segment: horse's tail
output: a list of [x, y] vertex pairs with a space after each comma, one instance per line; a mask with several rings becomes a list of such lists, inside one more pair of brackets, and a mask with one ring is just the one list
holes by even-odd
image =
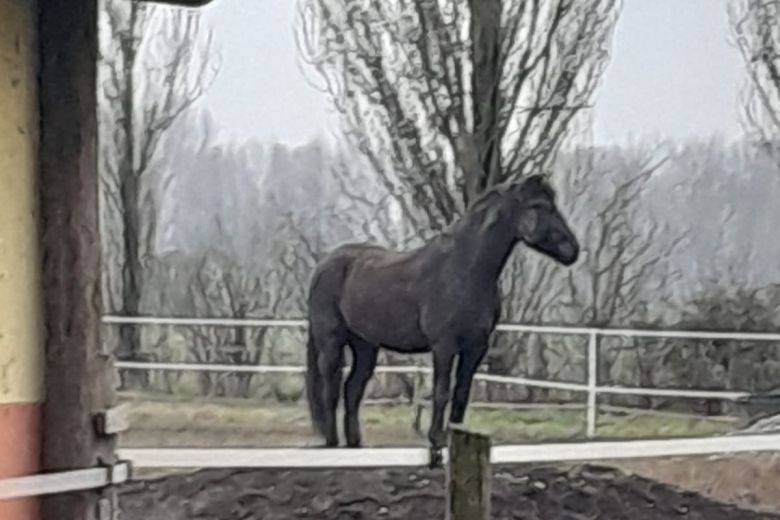
[[324, 404], [322, 400], [322, 391], [323, 379], [318, 366], [318, 352], [316, 348], [315, 341], [310, 327], [307, 344], [306, 361], [306, 369], [305, 382], [311, 422], [314, 429], [317, 434], [324, 435], [325, 423]]
[[[306, 391], [312, 425], [315, 432], [321, 435], [325, 434], [328, 411], [325, 405], [323, 388], [327, 382], [319, 369], [319, 357], [339, 354], [343, 345], [343, 325], [341, 316], [336, 303], [347, 275], [347, 271], [353, 260], [354, 252], [350, 246], [342, 246], [320, 261], [315, 270], [309, 289], [308, 308], [309, 321], [306, 360], [306, 373], [305, 377]], [[339, 348], [339, 353], [334, 353], [333, 348]], [[314, 327], [315, 321], [320, 327]]]

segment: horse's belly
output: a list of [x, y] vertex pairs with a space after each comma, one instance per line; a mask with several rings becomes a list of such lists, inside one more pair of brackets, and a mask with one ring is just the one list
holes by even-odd
[[381, 298], [372, 301], [360, 299], [354, 299], [346, 301], [342, 309], [342, 313], [350, 331], [370, 343], [395, 350], [411, 352], [424, 351], [428, 344], [420, 329], [416, 306], [400, 301], [384, 303]]

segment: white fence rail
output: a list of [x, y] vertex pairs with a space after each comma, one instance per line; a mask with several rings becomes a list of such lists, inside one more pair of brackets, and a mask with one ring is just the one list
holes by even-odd
[[[424, 448], [364, 448], [357, 450], [346, 448], [327, 449], [295, 448], [192, 448], [132, 448], [119, 450], [119, 456], [132, 462], [135, 468], [364, 468], [425, 466], [429, 463], [429, 451]], [[498, 445], [491, 448], [491, 464], [515, 464], [537, 462], [558, 462], [597, 461], [659, 457], [749, 454], [780, 451], [780, 434], [748, 434], [720, 437], [709, 437], [607, 441], [568, 442], [516, 445]], [[447, 461], [446, 449], [443, 457]]]
[[[498, 331], [507, 332], [586, 336], [588, 361], [586, 384], [477, 373], [476, 379], [492, 382], [580, 392], [587, 393], [587, 422], [586, 433], [588, 437], [595, 437], [598, 410], [597, 399], [600, 394], [711, 399], [735, 401], [750, 396], [748, 392], [716, 391], [707, 390], [609, 386], [598, 386], [598, 375], [599, 337], [631, 337], [679, 339], [749, 341], [760, 342], [780, 342], [780, 333], [770, 332], [730, 332], [663, 330], [527, 325], [502, 323], [497, 326]], [[302, 319], [234, 319], [210, 318], [143, 317], [104, 316], [104, 324], [119, 325], [124, 324], [137, 325], [229, 327], [306, 328], [307, 322]], [[301, 373], [305, 368], [298, 366], [288, 366], [211, 364], [119, 362], [116, 367], [126, 369], [268, 373]], [[377, 372], [394, 373], [430, 372], [430, 368], [414, 366], [377, 366]]]
[[126, 483], [130, 478], [131, 467], [127, 461], [122, 461], [113, 466], [90, 468], [59, 472], [47, 473], [10, 478], [0, 479], [0, 500], [9, 500], [95, 489]]

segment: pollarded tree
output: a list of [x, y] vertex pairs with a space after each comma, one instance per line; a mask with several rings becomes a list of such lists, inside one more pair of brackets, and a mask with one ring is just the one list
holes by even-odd
[[743, 112], [743, 120], [746, 130], [762, 145], [774, 153], [780, 153], [780, 0], [735, 0], [729, 4], [729, 13], [736, 44], [747, 69], [749, 81], [744, 93]]
[[524, 2], [493, 0], [300, 0], [297, 39], [302, 58], [317, 72], [317, 84], [327, 93], [342, 122], [346, 138], [365, 156], [378, 178], [400, 203], [405, 217], [419, 223], [420, 232], [435, 231], [452, 221], [485, 189], [506, 180], [521, 178], [529, 173], [546, 169], [564, 140], [571, 121], [578, 112], [589, 105], [608, 59], [611, 37], [619, 9], [619, 0], [535, 0]]

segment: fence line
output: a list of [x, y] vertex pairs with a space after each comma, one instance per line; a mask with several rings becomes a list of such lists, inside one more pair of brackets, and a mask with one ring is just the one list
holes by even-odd
[[[411, 467], [428, 465], [430, 451], [425, 448], [363, 448], [359, 450], [344, 448], [323, 449], [300, 448], [162, 448], [131, 448], [118, 450], [120, 457], [131, 461], [136, 468], [348, 468]], [[780, 434], [744, 434], [724, 437], [700, 437], [657, 440], [651, 439], [612, 441], [567, 442], [493, 446], [491, 452], [491, 464], [512, 464], [536, 462], [565, 462], [707, 455], [728, 455], [742, 453], [756, 453], [780, 450]]]
[[[720, 331], [659, 329], [620, 328], [532, 325], [509, 323], [498, 323], [496, 330], [506, 332], [513, 332], [587, 336], [593, 334], [606, 337], [633, 337], [679, 339], [724, 340], [774, 342], [780, 342], [780, 332], [734, 332]], [[132, 317], [112, 315], [105, 315], [102, 320], [104, 324], [194, 326], [221, 327], [236, 327], [303, 328], [307, 327], [306, 319], [202, 318], [178, 317], [158, 317], [150, 316]]]
[[[628, 395], [735, 400], [750, 396], [748, 392], [709, 391], [678, 389], [664, 389], [637, 387], [605, 386], [592, 386], [575, 383], [551, 381], [521, 377], [496, 375], [478, 372], [473, 379], [489, 382], [519, 385], [587, 393], [595, 390], [596, 394]], [[283, 373], [303, 374], [307, 368], [297, 365], [255, 365], [199, 363], [132, 362], [115, 362], [115, 367], [121, 369], [173, 371], [248, 373], [264, 374]], [[431, 373], [431, 367], [408, 365], [380, 365], [375, 368], [375, 373], [393, 373], [400, 374]], [[349, 367], [343, 369], [348, 372]]]
[[130, 479], [130, 466], [127, 461], [122, 461], [113, 466], [90, 468], [9, 478], [0, 479], [0, 500], [7, 500], [103, 488], [103, 487], [125, 483]]
[[[588, 437], [595, 437], [598, 411], [598, 395], [602, 394], [734, 400], [739, 400], [749, 396], [748, 392], [740, 392], [607, 386], [598, 386], [599, 337], [631, 337], [774, 342], [780, 342], [780, 333], [770, 332], [729, 332], [639, 329], [528, 325], [508, 323], [499, 323], [496, 330], [503, 332], [534, 333], [587, 337], [587, 373], [586, 384], [569, 383], [480, 373], [476, 378], [487, 381], [587, 393], [587, 422], [586, 433]], [[250, 319], [206, 318], [105, 316], [102, 321], [106, 324], [113, 324], [230, 327], [257, 327], [306, 328], [307, 322], [303, 319]], [[242, 366], [236, 371], [237, 365], [213, 365], [134, 363], [126, 362], [116, 365], [121, 368], [132, 369], [150, 369], [155, 366], [162, 370], [207, 370], [245, 372], [273, 372], [273, 368], [266, 366], [262, 368]], [[429, 371], [425, 367], [381, 367], [382, 372], [412, 372]], [[274, 371], [300, 372], [303, 367], [288, 367]]]

